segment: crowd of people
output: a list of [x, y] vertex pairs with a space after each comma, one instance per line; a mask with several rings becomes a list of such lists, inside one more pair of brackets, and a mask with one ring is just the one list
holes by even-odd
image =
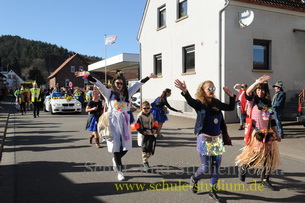
[[39, 111], [44, 108], [44, 102], [47, 96], [52, 95], [52, 93], [61, 93], [68, 94], [74, 96], [77, 100], [81, 102], [83, 106], [87, 105], [91, 97], [93, 87], [88, 85], [84, 88], [76, 87], [59, 87], [58, 83], [55, 87], [48, 88], [43, 87], [39, 87], [39, 85], [34, 81], [31, 86], [27, 85], [26, 86], [20, 85], [16, 90], [12, 91], [13, 95], [16, 100], [16, 107], [18, 111], [20, 111], [21, 115], [26, 114], [27, 111], [33, 111], [33, 118], [39, 117]]
[[[246, 176], [248, 169], [254, 169], [261, 172], [261, 183], [264, 187], [275, 190], [269, 179], [272, 171], [276, 170], [279, 165], [279, 155], [277, 142], [280, 142], [284, 135], [281, 123], [281, 118], [285, 104], [285, 94], [283, 90], [283, 83], [279, 81], [273, 85], [275, 94], [272, 100], [267, 83], [271, 76], [263, 75], [247, 88], [247, 83], [237, 83], [233, 88], [238, 92], [237, 96], [227, 87], [223, 87], [223, 91], [229, 96], [229, 103], [227, 104], [222, 102], [215, 97], [215, 92], [216, 88], [213, 82], [208, 80], [201, 83], [198, 87], [194, 99], [191, 95], [187, 88], [186, 83], [177, 79], [174, 82], [175, 87], [181, 90], [181, 94], [192, 108], [196, 111], [197, 115], [194, 132], [197, 137], [197, 142], [196, 146], [201, 164], [195, 173], [190, 178], [190, 187], [195, 194], [198, 190], [198, 183], [203, 174], [210, 174], [210, 183], [211, 187], [209, 196], [216, 201], [220, 201], [216, 188], [219, 177], [219, 169], [221, 162], [223, 153], [225, 152], [225, 145], [232, 145], [231, 141], [222, 112], [223, 111], [233, 111], [237, 105], [237, 113], [240, 120], [240, 125], [239, 130], [244, 130], [246, 123], [246, 118], [251, 118], [253, 121], [251, 128], [251, 136], [250, 141], [242, 150], [241, 154], [236, 157], [236, 164], [238, 167], [238, 176], [241, 181], [245, 181]], [[108, 151], [113, 154], [112, 162], [114, 171], [117, 172], [117, 178], [121, 181], [125, 179], [123, 171], [123, 166], [122, 159], [132, 147], [131, 143], [132, 141], [130, 127], [130, 115], [129, 113], [131, 106], [130, 100], [132, 95], [145, 83], [151, 78], [156, 78], [153, 74], [139, 81], [129, 88], [127, 86], [126, 81], [122, 73], [118, 73], [113, 79], [111, 87], [108, 88], [95, 78], [91, 77], [89, 72], [77, 72], [76, 77], [85, 77], [96, 86], [101, 95], [104, 99], [105, 105], [104, 111], [109, 113], [109, 121], [110, 137], [106, 140]], [[164, 122], [168, 120], [167, 114], [169, 109], [173, 111], [183, 113], [183, 112], [170, 106], [167, 99], [171, 94], [171, 90], [167, 88], [153, 102], [143, 101], [140, 107], [140, 111], [134, 125], [138, 133], [138, 144], [142, 149], [142, 159], [144, 172], [150, 169], [148, 160], [154, 153], [156, 146], [156, 140], [162, 138], [161, 130]]]
[[[235, 163], [238, 167], [238, 177], [244, 183], [248, 169], [260, 171], [262, 185], [268, 189], [276, 190], [270, 181], [270, 175], [279, 165], [279, 155], [278, 144], [284, 137], [283, 128], [281, 122], [286, 98], [282, 81], [277, 81], [273, 86], [275, 93], [271, 100], [268, 84], [269, 75], [263, 75], [248, 87], [246, 83], [237, 83], [232, 88], [237, 91], [237, 96], [227, 87], [223, 87], [223, 91], [229, 96], [229, 103], [223, 103], [214, 96], [216, 88], [213, 82], [209, 80], [200, 83], [193, 99], [185, 82], [177, 79], [173, 82], [175, 87], [181, 90], [181, 95], [197, 114], [194, 130], [197, 140], [196, 147], [201, 163], [197, 170], [190, 178], [190, 187], [195, 194], [198, 190], [198, 183], [203, 174], [209, 174], [211, 187], [209, 196], [216, 201], [220, 201], [216, 188], [219, 177], [219, 170], [226, 145], [232, 145], [222, 111], [232, 111], [236, 108], [240, 123], [239, 130], [244, 130], [249, 117], [252, 121], [250, 128], [251, 134], [249, 141], [236, 158]], [[48, 90], [40, 89], [35, 82], [32, 88], [21, 87], [13, 93], [19, 106], [21, 114], [25, 114], [32, 105], [33, 111], [33, 117], [39, 117], [39, 110], [44, 99], [53, 92], [64, 92], [73, 94], [80, 101], [87, 104], [85, 110], [88, 114], [86, 129], [90, 131], [89, 140], [90, 145], [94, 137], [96, 147], [100, 149], [100, 133], [99, 124], [101, 116], [107, 112], [109, 133], [107, 138], [102, 138], [106, 141], [108, 151], [113, 154], [112, 163], [119, 181], [125, 180], [122, 159], [132, 147], [132, 137], [130, 125], [135, 122], [135, 129], [138, 133], [138, 144], [142, 149], [142, 159], [144, 171], [148, 171], [150, 167], [148, 160], [155, 152], [157, 140], [163, 137], [161, 133], [163, 125], [168, 119], [167, 114], [169, 109], [175, 112], [184, 113], [170, 106], [167, 99], [171, 95], [171, 91], [168, 87], [151, 104], [147, 101], [142, 102], [138, 116], [134, 119], [132, 112], [131, 96], [144, 84], [151, 78], [158, 77], [152, 74], [140, 80], [128, 88], [126, 80], [122, 73], [117, 73], [114, 77], [110, 87], [106, 86], [102, 82], [91, 76], [89, 72], [75, 72], [76, 77], [83, 77], [89, 80], [93, 85], [85, 88], [65, 89], [56, 88]]]

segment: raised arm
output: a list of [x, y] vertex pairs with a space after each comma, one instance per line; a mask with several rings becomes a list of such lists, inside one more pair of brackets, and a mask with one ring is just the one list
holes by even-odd
[[235, 89], [238, 93], [239, 91], [238, 87], [242, 85], [238, 83], [234, 85], [233, 87], [234, 91]]
[[151, 78], [157, 78], [157, 76], [155, 74], [151, 73], [150, 75], [144, 78], [137, 82], [131, 87], [128, 90], [128, 94], [131, 96], [135, 94], [140, 87], [144, 84]]
[[186, 85], [185, 81], [182, 82], [178, 79], [177, 78], [174, 82], [175, 87], [176, 87], [181, 90], [184, 94], [188, 91]]
[[111, 90], [109, 89], [98, 80], [95, 78], [91, 76], [90, 76], [89, 72], [83, 71], [79, 72], [75, 72], [75, 76], [78, 77], [83, 77], [87, 79], [96, 86], [105, 99], [107, 99], [109, 101], [111, 93]]
[[199, 111], [202, 106], [200, 101], [192, 98], [187, 89], [187, 87], [185, 81], [181, 82], [180, 80], [176, 79], [174, 82], [175, 87], [176, 87], [182, 91], [182, 95], [186, 100], [189, 105], [197, 111], [198, 109]]
[[268, 75], [264, 75], [262, 76], [258, 79], [252, 84], [250, 85], [246, 91], [246, 93], [248, 96], [252, 95], [252, 93], [256, 85], [263, 83], [266, 83], [270, 78], [270, 76]]

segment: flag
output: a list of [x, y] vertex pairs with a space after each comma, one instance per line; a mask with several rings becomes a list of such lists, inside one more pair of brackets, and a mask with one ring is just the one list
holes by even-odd
[[115, 35], [111, 35], [113, 36], [107, 36], [105, 39], [105, 45], [113, 45], [115, 43], [117, 36]]

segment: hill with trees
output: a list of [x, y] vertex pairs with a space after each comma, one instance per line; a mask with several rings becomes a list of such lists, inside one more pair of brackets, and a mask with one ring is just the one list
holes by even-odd
[[[39, 80], [39, 84], [43, 84], [47, 82], [47, 77], [67, 59], [75, 53], [62, 47], [44, 42], [25, 39], [18, 36], [4, 35], [0, 37], [0, 65], [3, 71], [12, 70], [15, 72], [25, 80]], [[89, 62], [95, 62], [101, 60], [101, 58], [84, 55], [80, 55]]]

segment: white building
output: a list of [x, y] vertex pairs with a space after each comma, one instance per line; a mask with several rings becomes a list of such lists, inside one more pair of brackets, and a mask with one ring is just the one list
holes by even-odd
[[13, 88], [11, 89], [15, 89], [18, 88], [23, 82], [24, 84], [24, 80], [17, 75], [13, 70], [8, 71], [10, 72], [4, 71], [6, 72], [1, 72], [6, 78], [6, 85], [8, 89]]
[[[199, 0], [195, 1], [187, 0], [147, 0], [137, 38], [140, 43], [141, 69], [141, 77], [145, 76], [152, 72], [156, 73], [160, 77], [153, 80], [154, 86], [144, 85], [142, 89], [142, 99], [150, 101], [161, 95], [163, 89], [168, 88], [172, 89], [172, 95], [168, 99], [169, 103], [177, 109], [182, 109], [185, 113], [181, 116], [195, 117], [195, 113], [186, 103], [179, 90], [174, 87], [174, 79], [185, 80], [190, 93], [194, 96], [199, 84], [206, 80], [212, 80], [217, 88], [216, 93], [217, 98], [227, 102], [228, 98], [222, 90], [222, 86], [227, 86], [233, 91], [234, 84], [243, 82], [250, 84], [261, 75], [268, 74], [272, 77], [269, 82], [271, 95], [274, 93], [272, 86], [278, 79], [284, 81], [284, 90], [287, 94], [287, 101], [305, 88], [305, 82], [304, 78], [305, 72], [305, 6], [301, 1], [260, 0], [215, 0], [205, 1]], [[224, 114], [229, 122], [238, 120], [234, 111]], [[241, 16], [249, 14], [242, 22], [247, 25], [241, 28]]]

